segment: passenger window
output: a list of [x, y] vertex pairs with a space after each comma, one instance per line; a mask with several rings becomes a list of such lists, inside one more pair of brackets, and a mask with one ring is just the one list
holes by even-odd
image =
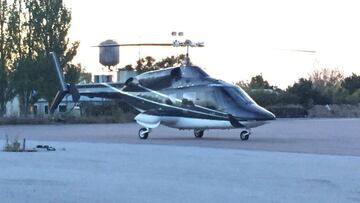
[[198, 92], [197, 95], [195, 102], [195, 104], [203, 107], [208, 108], [215, 110], [218, 110], [218, 105], [217, 105], [215, 96], [214, 91], [204, 91], [202, 92]]
[[185, 106], [194, 106], [194, 102], [196, 99], [196, 93], [194, 92], [187, 92], [183, 94], [182, 103]]
[[190, 100], [188, 101], [193, 101], [193, 103], [196, 99], [196, 93], [194, 92], [187, 92], [183, 94], [183, 99]]

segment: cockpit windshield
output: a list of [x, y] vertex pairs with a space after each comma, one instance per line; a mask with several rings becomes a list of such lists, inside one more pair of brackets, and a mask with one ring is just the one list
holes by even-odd
[[224, 91], [225, 94], [229, 97], [236, 103], [240, 102], [244, 104], [254, 104], [255, 102], [246, 92], [239, 87], [231, 86], [226, 86], [228, 87], [223, 87]]

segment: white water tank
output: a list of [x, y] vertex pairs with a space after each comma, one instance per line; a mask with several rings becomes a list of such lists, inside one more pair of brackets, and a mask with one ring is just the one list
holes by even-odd
[[118, 64], [119, 62], [119, 47], [117, 42], [113, 40], [107, 40], [101, 43], [100, 42], [99, 60], [102, 65], [107, 66], [114, 66]]

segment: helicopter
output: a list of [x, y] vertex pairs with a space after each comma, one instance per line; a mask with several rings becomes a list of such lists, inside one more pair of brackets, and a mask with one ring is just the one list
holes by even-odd
[[160, 125], [162, 125], [182, 130], [193, 130], [195, 138], [202, 138], [206, 130], [215, 129], [241, 129], [240, 136], [240, 140], [248, 140], [251, 133], [251, 129], [262, 125], [276, 118], [274, 114], [257, 104], [244, 90], [237, 86], [211, 77], [202, 69], [197, 66], [191, 65], [188, 51], [189, 47], [203, 47], [204, 43], [194, 43], [187, 39], [185, 42], [174, 41], [173, 43], [165, 44], [123, 44], [105, 45], [109, 47], [116, 46], [164, 46], [187, 47], [187, 51], [185, 63], [181, 66], [146, 72], [130, 78], [124, 83], [98, 83], [81, 85], [69, 84], [65, 83], [64, 76], [57, 57], [55, 53], [51, 51], [51, 54], [58, 82], [58, 91], [50, 107], [50, 112], [52, 115], [64, 97], [68, 94], [72, 95], [73, 102], [77, 103], [81, 96], [94, 97], [98, 97], [122, 101], [128, 104], [134, 108], [139, 112], [134, 119], [141, 127], [138, 133], [139, 139], [147, 139], [152, 130]]

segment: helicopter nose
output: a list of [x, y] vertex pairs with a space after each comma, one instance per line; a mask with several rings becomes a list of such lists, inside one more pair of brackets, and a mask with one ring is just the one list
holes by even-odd
[[262, 107], [257, 105], [254, 105], [253, 109], [253, 113], [257, 116], [255, 116], [257, 120], [273, 120], [277, 117], [274, 114]]
[[264, 117], [268, 120], [275, 120], [276, 118], [276, 116], [271, 112], [265, 109], [263, 110], [265, 110], [264, 115]]

